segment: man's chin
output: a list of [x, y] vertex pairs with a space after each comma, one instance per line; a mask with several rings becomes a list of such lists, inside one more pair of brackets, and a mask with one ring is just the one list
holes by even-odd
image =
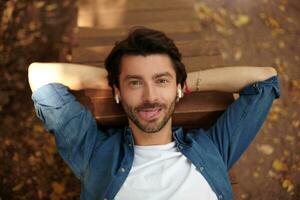
[[146, 121], [139, 118], [139, 119], [136, 123], [134, 122], [132, 123], [136, 126], [141, 130], [146, 133], [154, 133], [158, 132], [165, 127], [168, 122], [170, 119], [165, 122], [164, 121], [164, 116], [159, 116], [161, 117], [148, 121]]

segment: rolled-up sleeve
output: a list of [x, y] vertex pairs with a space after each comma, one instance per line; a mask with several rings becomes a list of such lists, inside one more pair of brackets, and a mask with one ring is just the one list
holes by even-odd
[[270, 110], [274, 99], [278, 99], [280, 96], [280, 91], [279, 76], [274, 76], [263, 81], [256, 82], [247, 86], [239, 92], [240, 95], [238, 99], [231, 104], [217, 120], [215, 124], [210, 128], [208, 130], [208, 134], [218, 149], [228, 169], [236, 162], [257, 134], [262, 126]]
[[78, 178], [82, 178], [84, 171], [86, 168], [96, 140], [97, 134], [97, 124], [91, 112], [77, 101], [73, 95], [69, 92], [67, 87], [59, 83], [52, 83], [45, 85], [35, 91], [32, 96], [37, 117], [42, 121], [47, 131], [54, 134], [58, 151], [63, 158], [71, 168]]

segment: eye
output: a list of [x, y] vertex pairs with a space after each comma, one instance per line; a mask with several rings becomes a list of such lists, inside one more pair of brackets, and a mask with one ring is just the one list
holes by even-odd
[[157, 83], [158, 82], [160, 84], [167, 84], [169, 81], [166, 79], [158, 79]]
[[131, 81], [130, 80], [129, 85], [135, 87], [142, 85], [142, 82], [138, 80], [133, 80], [135, 81]]

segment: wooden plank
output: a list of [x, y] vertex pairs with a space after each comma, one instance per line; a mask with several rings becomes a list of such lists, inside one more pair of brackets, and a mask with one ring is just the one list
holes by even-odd
[[159, 0], [130, 0], [126, 1], [122, 0], [85, 0], [83, 1], [79, 1], [79, 17], [81, 12], [85, 12], [86, 10], [92, 12], [102, 12], [121, 11], [125, 11], [146, 10], [169, 9], [184, 8], [188, 8], [192, 9], [195, 3], [195, 0], [172, 0], [172, 2]]
[[218, 56], [205, 56], [187, 57], [183, 57], [183, 58], [182, 62], [185, 64], [187, 72], [191, 72], [205, 69], [210, 68], [218, 67], [223, 66], [222, 56], [220, 55], [216, 55]]
[[[222, 66], [223, 64], [221, 55], [216, 55], [218, 56], [205, 56], [187, 57], [183, 57], [182, 61], [185, 65], [188, 72], [196, 71], [202, 69], [206, 69], [208, 68]], [[72, 61], [76, 63], [89, 65], [97, 67], [103, 68], [105, 67], [103, 62], [90, 62], [84, 61], [86, 62], [81, 62], [77, 60], [78, 61]]]
[[[216, 42], [212, 41], [194, 40], [190, 41], [181, 41], [175, 42], [176, 46], [177, 46], [184, 57], [187, 56], [213, 56], [220, 55], [219, 49]], [[104, 62], [105, 59], [112, 49], [114, 47], [111, 45], [107, 46], [84, 47], [82, 47], [76, 48], [72, 50], [73, 60], [75, 62]]]
[[97, 27], [106, 28], [116, 28], [122, 26], [133, 26], [142, 25], [146, 23], [155, 22], [166, 22], [184, 20], [196, 20], [197, 16], [195, 12], [191, 12], [191, 9], [179, 8], [181, 9], [167, 10], [147, 10], [125, 11], [127, 12], [121, 11], [116, 11], [108, 13], [102, 13], [96, 12], [94, 13], [87, 9], [85, 13], [81, 13], [80, 17], [83, 21], [78, 25], [81, 26]]
[[[104, 45], [111, 45], [115, 43], [117, 41], [124, 39], [124, 36], [110, 36], [102, 37], [98, 36], [100, 37], [91, 37], [79, 38], [78, 45], [76, 46], [81, 47], [101, 46]], [[176, 42], [183, 41], [198, 40], [202, 38], [200, 32], [180, 32], [176, 33], [171, 33], [167, 34], [169, 38], [170, 38]]]
[[[188, 127], [206, 127], [211, 125], [217, 118], [233, 101], [233, 97], [231, 93], [221, 92], [208, 91], [206, 92], [195, 92], [187, 95], [177, 103], [175, 107], [175, 111], [173, 117], [173, 124], [176, 125]], [[127, 121], [126, 115], [121, 105], [115, 103], [110, 90], [103, 91], [97, 90], [83, 90], [81, 91], [71, 91], [83, 105], [85, 105], [91, 110], [95, 117], [98, 122], [106, 126], [124, 125]]]
[[[199, 25], [199, 20], [194, 19], [196, 20], [180, 20], [176, 21], [160, 22], [147, 23], [143, 23], [143, 26], [154, 29], [163, 31], [167, 34], [170, 33], [174, 33], [195, 32], [199, 32], [201, 31], [201, 27]], [[105, 37], [109, 37], [116, 36], [121, 38], [126, 36], [127, 35], [130, 28], [131, 27], [125, 26], [121, 26], [116, 28], [110, 29], [85, 27], [81, 26], [78, 30], [78, 38], [80, 39], [84, 38]]]

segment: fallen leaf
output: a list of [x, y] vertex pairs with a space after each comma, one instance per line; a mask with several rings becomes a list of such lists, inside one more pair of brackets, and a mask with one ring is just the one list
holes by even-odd
[[273, 153], [274, 149], [271, 145], [265, 144], [261, 144], [263, 145], [257, 145], [257, 147], [256, 147], [258, 151], [266, 155], [271, 155]]
[[285, 140], [287, 140], [289, 142], [293, 143], [295, 141], [295, 137], [290, 135], [286, 135], [288, 136], [285, 136]]
[[257, 172], [253, 172], [253, 176], [254, 178], [258, 178], [259, 177], [259, 173]]
[[294, 186], [292, 182], [290, 182], [292, 181], [288, 179], [284, 179], [282, 183], [282, 187], [286, 189], [288, 193], [289, 192], [293, 192], [292, 191], [294, 188]]
[[279, 48], [282, 48], [280, 49], [285, 48], [285, 42], [283, 41], [279, 41], [278, 44]]
[[57, 9], [58, 6], [55, 4], [49, 4], [51, 5], [47, 5], [46, 8], [47, 11], [52, 11], [56, 9]]
[[279, 138], [273, 138], [272, 140], [274, 144], [279, 144], [280, 141]]
[[65, 190], [65, 187], [63, 183], [53, 182], [52, 184], [52, 188], [54, 192], [54, 193], [58, 194], [62, 194]]
[[37, 8], [40, 8], [44, 6], [45, 5], [45, 1], [37, 1], [39, 2], [35, 2], [34, 6]]
[[227, 28], [223, 26], [216, 24], [215, 28], [216, 26], [216, 29], [217, 33], [218, 32], [224, 36], [229, 36], [233, 34], [233, 30], [229, 28]]
[[286, 164], [277, 159], [276, 158], [273, 162], [272, 166], [274, 170], [279, 172], [284, 171], [288, 171], [288, 168]]
[[274, 18], [270, 16], [269, 15], [266, 19], [266, 21], [265, 21], [267, 26], [268, 26], [275, 29], [278, 28], [280, 28], [280, 25], [278, 21]]
[[21, 188], [22, 190], [22, 188], [24, 185], [24, 183], [22, 182], [20, 183], [15, 186], [14, 186], [12, 190], [15, 191], [19, 191]]
[[280, 10], [284, 12], [285, 10], [285, 6], [281, 5], [278, 6], [279, 10]]
[[234, 53], [234, 58], [237, 62], [238, 61], [240, 60], [242, 56], [242, 52], [240, 48], [237, 48]]
[[300, 120], [294, 120], [293, 119], [292, 124], [294, 128], [298, 128], [300, 124]]
[[291, 154], [290, 153], [288, 150], [284, 150], [283, 154], [284, 152], [284, 156], [288, 156], [287, 157]]
[[245, 26], [245, 25], [249, 24], [250, 20], [249, 16], [245, 15], [238, 15], [237, 19], [233, 21], [233, 24], [237, 27]]

